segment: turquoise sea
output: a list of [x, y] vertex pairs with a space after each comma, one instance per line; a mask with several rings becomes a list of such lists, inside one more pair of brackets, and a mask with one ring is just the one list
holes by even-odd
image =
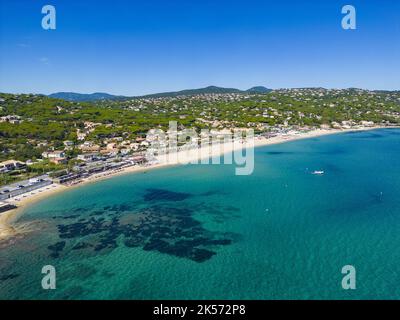
[[[347, 133], [296, 141], [256, 149], [254, 174], [247, 176], [235, 176], [233, 165], [195, 165], [166, 168], [116, 177], [66, 191], [30, 206], [16, 223], [32, 223], [34, 231], [10, 246], [0, 248], [0, 299], [300, 299], [400, 299], [400, 129], [382, 129], [367, 132]], [[57, 272], [57, 289], [43, 291], [41, 270], [44, 265], [53, 265]], [[346, 264], [356, 267], [356, 290], [342, 290], [342, 270]], [[311, 175], [313, 170], [325, 170], [324, 176]]]

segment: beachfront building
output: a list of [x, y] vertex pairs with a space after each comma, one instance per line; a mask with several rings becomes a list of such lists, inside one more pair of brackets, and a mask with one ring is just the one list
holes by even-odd
[[83, 177], [83, 174], [81, 173], [69, 173], [64, 175], [63, 175], [54, 179], [55, 182], [61, 184], [65, 184], [74, 181], [78, 180]]
[[11, 210], [16, 208], [16, 206], [8, 203], [2, 202], [0, 202], [0, 214], [6, 211]]
[[376, 124], [372, 121], [362, 121], [360, 122], [361, 126], [366, 127], [374, 127], [375, 125]]
[[6, 160], [8, 161], [1, 162], [0, 165], [0, 173], [5, 173], [10, 172], [16, 170], [20, 170], [26, 168], [26, 164], [20, 161], [12, 160]]
[[133, 156], [132, 158], [132, 162], [135, 164], [143, 164], [147, 162], [147, 160], [145, 156], [139, 155], [137, 156]]
[[52, 151], [48, 152], [43, 152], [42, 154], [42, 158], [52, 159], [59, 158], [65, 158], [65, 156], [66, 156], [64, 151]]
[[82, 161], [89, 162], [97, 160], [99, 158], [99, 154], [97, 153], [86, 153], [77, 156], [77, 159]]

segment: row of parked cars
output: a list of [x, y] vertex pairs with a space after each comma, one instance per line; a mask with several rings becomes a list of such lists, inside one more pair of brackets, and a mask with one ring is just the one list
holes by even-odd
[[40, 178], [36, 179], [31, 179], [28, 181], [26, 181], [26, 184], [21, 184], [9, 186], [4, 188], [5, 189], [0, 189], [0, 194], [7, 194], [13, 191], [25, 188], [31, 186], [32, 186], [38, 183], [45, 181], [44, 179]]

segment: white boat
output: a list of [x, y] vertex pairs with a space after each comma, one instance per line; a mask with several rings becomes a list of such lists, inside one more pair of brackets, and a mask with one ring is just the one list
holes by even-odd
[[315, 175], [323, 175], [325, 172], [321, 170], [315, 170], [317, 171], [313, 171], [312, 174]]

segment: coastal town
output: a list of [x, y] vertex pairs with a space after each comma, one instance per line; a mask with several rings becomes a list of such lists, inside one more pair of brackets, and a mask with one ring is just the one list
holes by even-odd
[[[78, 314], [73, 305], [88, 306], [92, 317], [96, 312], [118, 314], [110, 303], [126, 306], [135, 319], [257, 318], [272, 315], [271, 305], [276, 304], [280, 314], [287, 310], [281, 306], [293, 304], [292, 312], [302, 303], [333, 301], [333, 308], [342, 314], [338, 301], [371, 301], [400, 300], [400, 196], [400, 0], [330, 1], [159, 1], [36, 1], [0, 0], [0, 303], [14, 315], [22, 311], [50, 315], [46, 304], [60, 304], [60, 312]], [[24, 310], [16, 305], [28, 301]], [[318, 312], [308, 307], [307, 314]]]
[[[263, 145], [276, 140], [283, 141], [306, 135], [319, 129], [329, 133], [378, 127], [392, 127], [400, 124], [400, 93], [359, 90], [360, 89], [332, 90], [316, 88], [312, 89], [288, 89], [274, 90], [267, 93], [238, 93], [234, 92], [138, 98], [123, 100], [106, 100], [90, 102], [73, 102], [36, 95], [22, 95], [0, 94], [0, 197], [0, 212], [15, 208], [23, 199], [61, 185], [70, 186], [111, 176], [129, 170], [145, 169], [153, 166], [164, 165], [159, 159], [146, 157], [146, 152], [154, 145], [151, 137], [146, 134], [147, 130], [156, 129], [167, 130], [168, 121], [177, 120], [179, 128], [194, 128], [199, 132], [207, 128], [214, 136], [230, 135], [234, 129], [254, 130], [256, 140]], [[202, 141], [201, 134], [199, 141], [194, 141], [192, 147], [197, 148]]]

